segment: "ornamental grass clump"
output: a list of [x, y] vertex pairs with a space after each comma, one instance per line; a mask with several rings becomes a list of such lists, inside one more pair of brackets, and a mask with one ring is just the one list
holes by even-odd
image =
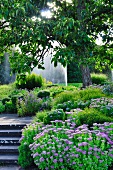
[[89, 130], [87, 125], [83, 125], [76, 128], [76, 119], [67, 119], [69, 120], [61, 121], [63, 120], [58, 120], [52, 121], [52, 125], [47, 125], [44, 127], [42, 132], [37, 134], [34, 138], [34, 143], [30, 144], [30, 150], [32, 151], [32, 155], [34, 159], [35, 164], [37, 165], [40, 170], [53, 170], [51, 169], [58, 170], [60, 169], [65, 170], [98, 170], [108, 170], [108, 166], [110, 166], [113, 161], [113, 123], [111, 123], [97, 124], [93, 126], [93, 130]]

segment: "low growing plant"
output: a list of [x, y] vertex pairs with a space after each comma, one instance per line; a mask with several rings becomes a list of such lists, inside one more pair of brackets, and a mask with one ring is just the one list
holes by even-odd
[[13, 82], [12, 84], [4, 85], [0, 85], [0, 100], [1, 100], [8, 97], [12, 92], [15, 88], [15, 84]]
[[2, 102], [5, 106], [5, 103], [11, 100], [11, 98], [7, 97], [6, 97], [2, 99]]
[[102, 92], [108, 95], [113, 95], [113, 83], [109, 83], [111, 84], [106, 84], [104, 85], [102, 90], [104, 91]]
[[72, 101], [74, 101], [80, 98], [79, 92], [77, 91], [65, 91], [61, 93], [56, 96], [54, 100], [55, 102], [54, 103], [55, 107], [57, 104], [61, 104], [65, 102]]
[[12, 100], [8, 101], [5, 103], [5, 111], [8, 113], [16, 113], [17, 109], [16, 111], [16, 105], [13, 104]]
[[38, 97], [41, 98], [51, 97], [50, 96], [50, 92], [47, 90], [40, 90], [38, 93]]
[[49, 124], [52, 122], [50, 121], [59, 120], [65, 120], [66, 119], [66, 115], [64, 111], [61, 109], [55, 109], [57, 110], [52, 110], [52, 111], [47, 113], [47, 116], [44, 117], [44, 124]]
[[103, 114], [102, 113], [102, 112], [96, 109], [92, 108], [85, 108], [85, 109], [77, 114], [75, 113], [76, 114], [72, 113], [72, 115], [75, 119], [76, 117], [76, 125], [79, 126], [85, 124], [87, 124], [90, 128], [93, 124], [94, 123], [100, 123], [109, 122], [113, 122], [113, 118], [111, 118]]
[[89, 107], [91, 108], [95, 108], [99, 110], [107, 116], [113, 116], [113, 99], [111, 98], [101, 97], [103, 98], [91, 99], [91, 103]]
[[34, 118], [33, 117], [33, 122], [43, 122], [44, 121], [44, 117], [48, 116], [47, 115], [47, 111], [44, 110], [44, 111], [37, 112]]
[[93, 87], [86, 87], [88, 88], [79, 91], [79, 95], [81, 96], [78, 98], [82, 100], [85, 101], [97, 98], [103, 97], [106, 95], [102, 92], [101, 88]]
[[72, 109], [76, 108], [78, 106], [73, 102], [75, 101], [68, 101], [57, 105], [56, 108], [59, 109], [63, 109], [63, 111], [70, 111]]
[[29, 148], [29, 145], [34, 142], [33, 141], [34, 136], [40, 132], [39, 129], [42, 125], [41, 123], [37, 123], [37, 122], [33, 124], [30, 124], [23, 129], [22, 131], [22, 135], [20, 141], [20, 145], [18, 149], [19, 149], [19, 155], [18, 162], [23, 168], [32, 166], [34, 164], [33, 159], [31, 155], [32, 153]]
[[40, 111], [47, 110], [51, 110], [52, 109], [53, 103], [51, 102], [53, 102], [51, 98], [45, 98], [47, 99], [42, 99], [42, 103], [40, 109]]
[[0, 113], [4, 112], [5, 111], [5, 107], [1, 101], [0, 102]]
[[25, 94], [23, 98], [18, 99], [17, 106], [17, 112], [19, 116], [24, 116], [28, 115], [26, 116], [35, 115], [35, 113], [39, 111], [42, 105], [42, 99], [38, 98], [37, 99], [37, 95], [33, 93], [33, 91], [31, 91], [30, 93], [29, 91], [26, 95]]

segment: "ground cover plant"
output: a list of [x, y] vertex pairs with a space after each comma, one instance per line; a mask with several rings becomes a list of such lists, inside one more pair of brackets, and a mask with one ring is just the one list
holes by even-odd
[[103, 91], [104, 93], [109, 95], [113, 95], [113, 83], [107, 83], [109, 84], [105, 84], [103, 87]]
[[111, 98], [103, 97], [101, 98], [91, 99], [91, 103], [89, 107], [91, 108], [95, 108], [99, 110], [101, 110], [101, 112], [108, 116], [109, 116], [113, 117], [113, 99]]

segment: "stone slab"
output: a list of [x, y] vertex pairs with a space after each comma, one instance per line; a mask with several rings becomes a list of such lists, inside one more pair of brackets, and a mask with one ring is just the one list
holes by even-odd
[[32, 117], [18, 117], [18, 115], [16, 114], [0, 114], [0, 122], [1, 126], [3, 124], [28, 124], [32, 121]]

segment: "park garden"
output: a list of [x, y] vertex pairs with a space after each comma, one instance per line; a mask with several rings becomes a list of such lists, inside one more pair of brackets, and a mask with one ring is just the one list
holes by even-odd
[[[106, 74], [107, 70], [112, 70], [113, 66], [113, 0], [107, 0], [39, 0], [21, 0], [21, 2], [17, 0], [5, 0], [0, 2], [0, 85], [0, 113], [16, 113], [19, 117], [32, 116], [33, 120], [31, 124], [27, 126], [23, 129], [20, 141], [18, 162], [20, 166], [27, 169], [32, 166], [40, 170], [89, 170], [109, 170], [113, 168], [113, 82], [111, 82], [112, 76]], [[55, 67], [59, 63], [68, 68], [68, 86], [56, 84], [46, 80], [41, 75], [31, 74], [34, 68], [44, 69], [44, 58], [49, 55]], [[16, 75], [16, 79], [13, 83], [6, 85], [2, 82], [5, 77], [4, 73], [7, 67], [2, 67], [2, 64], [5, 63], [5, 55], [10, 64], [10, 73]]]
[[26, 83], [21, 79], [17, 77], [14, 83], [7, 85], [0, 85], [0, 113], [17, 113], [19, 117], [26, 116], [32, 116], [33, 119], [31, 124], [27, 125], [22, 132], [22, 136], [20, 140], [19, 153], [19, 157], [18, 162], [21, 167], [25, 168], [34, 167], [41, 170], [61, 169], [68, 170], [78, 169], [97, 170], [108, 170], [112, 166], [113, 162], [113, 82], [108, 82], [107, 77], [102, 74], [100, 75], [92, 76], [92, 80], [98, 82], [98, 83], [88, 87], [82, 89], [82, 83], [68, 84], [68, 86], [55, 84], [51, 82], [46, 81], [41, 75], [32, 74], [26, 76]]

